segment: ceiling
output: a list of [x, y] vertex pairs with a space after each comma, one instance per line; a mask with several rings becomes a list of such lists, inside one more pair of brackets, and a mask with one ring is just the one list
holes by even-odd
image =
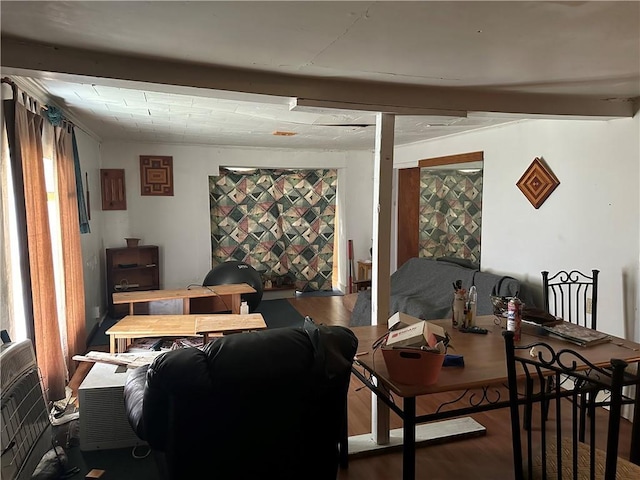
[[373, 149], [376, 112], [396, 113], [395, 144], [400, 145], [521, 119], [546, 117], [607, 119], [634, 115], [640, 95], [640, 1], [611, 2], [517, 2], [393, 2], [298, 1], [294, 2], [186, 2], [2, 1], [1, 5], [2, 71], [38, 98], [63, 108], [71, 120], [100, 140], [246, 146], [280, 148]]

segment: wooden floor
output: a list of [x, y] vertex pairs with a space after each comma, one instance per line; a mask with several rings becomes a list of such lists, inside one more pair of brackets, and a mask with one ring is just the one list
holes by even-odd
[[[509, 411], [503, 409], [471, 416], [488, 429], [485, 436], [418, 448], [416, 452], [416, 478], [434, 480], [499, 480], [513, 478]], [[350, 459], [349, 469], [339, 471], [338, 480], [386, 480], [402, 478], [402, 459], [400, 451], [362, 458]], [[297, 297], [288, 300], [303, 315], [308, 315], [318, 324], [348, 326], [350, 313], [342, 304], [342, 296], [327, 297]], [[353, 375], [348, 396], [349, 436], [365, 434], [371, 431], [371, 392]], [[442, 394], [419, 398], [417, 402], [417, 414], [433, 411], [441, 402], [454, 398], [454, 394]], [[630, 423], [623, 420], [620, 453], [625, 459], [629, 457]], [[81, 364], [71, 383], [72, 388], [76, 389], [88, 371], [91, 364]], [[396, 415], [391, 412], [391, 428], [400, 428], [401, 424]]]

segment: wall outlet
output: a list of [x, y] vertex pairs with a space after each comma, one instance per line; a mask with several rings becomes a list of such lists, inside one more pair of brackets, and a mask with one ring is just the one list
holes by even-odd
[[99, 306], [95, 306], [93, 309], [93, 314], [95, 319], [99, 319], [101, 315], [100, 312], [100, 308]]
[[586, 299], [586, 313], [588, 314], [592, 314], [592, 298], [587, 297], [589, 298]]

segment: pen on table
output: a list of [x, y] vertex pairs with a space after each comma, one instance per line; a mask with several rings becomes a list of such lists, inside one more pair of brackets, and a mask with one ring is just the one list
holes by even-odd
[[360, 352], [357, 352], [355, 356], [357, 357], [358, 356], [363, 356], [369, 353], [368, 351], [364, 351]]

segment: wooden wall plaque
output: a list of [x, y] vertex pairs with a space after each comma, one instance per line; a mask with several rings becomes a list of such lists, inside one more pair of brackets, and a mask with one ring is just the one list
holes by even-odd
[[101, 169], [100, 172], [101, 187], [102, 203], [102, 210], [126, 210], [125, 169]]
[[541, 158], [536, 157], [528, 168], [516, 184], [535, 209], [538, 209], [552, 193], [560, 183], [557, 178], [544, 162]]

